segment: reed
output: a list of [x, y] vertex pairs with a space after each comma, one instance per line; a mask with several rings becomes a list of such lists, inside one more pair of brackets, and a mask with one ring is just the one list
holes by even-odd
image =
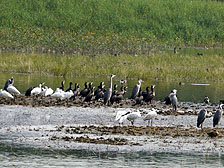
[[18, 54], [8, 53], [0, 53], [0, 66], [1, 72], [16, 73], [40, 73], [45, 75], [49, 75], [69, 77], [98, 77], [102, 78], [107, 77], [112, 73], [116, 74], [118, 77], [123, 78], [134, 79], [141, 78], [147, 80], [147, 79], [170, 80], [191, 80], [197, 81], [210, 80], [223, 81], [224, 71], [223, 67], [224, 63], [223, 56], [219, 55], [206, 55], [200, 56], [176, 54], [170, 55], [162, 52], [156, 54], [132, 56], [126, 54], [122, 54], [118, 56], [107, 55], [103, 54], [94, 56], [75, 54], [70, 55], [36, 54], [32, 54], [22, 53]]

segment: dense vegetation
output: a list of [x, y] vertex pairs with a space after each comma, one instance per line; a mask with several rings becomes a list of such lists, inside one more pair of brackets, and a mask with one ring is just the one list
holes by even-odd
[[145, 80], [151, 79], [168, 80], [189, 80], [198, 81], [196, 80], [205, 81], [209, 80], [218, 81], [223, 81], [224, 71], [223, 64], [224, 66], [224, 60], [222, 55], [206, 55], [200, 56], [176, 54], [169, 55], [165, 54], [156, 54], [135, 56], [131, 56], [126, 54], [122, 54], [118, 56], [106, 55], [105, 54], [94, 56], [81, 55], [77, 54], [67, 55], [43, 54], [33, 54], [19, 53], [21, 54], [2, 53], [0, 56], [0, 68], [1, 72], [18, 73], [38, 73], [46, 75], [62, 76], [66, 77], [103, 77], [107, 78], [112, 73], [116, 74], [118, 77], [126, 79], [134, 79], [141, 78]]
[[121, 52], [131, 54], [142, 53], [146, 53], [156, 46], [179, 45], [195, 46], [198, 45], [212, 45], [219, 46], [223, 45], [224, 37], [224, 2], [205, 0], [195, 0], [191, 1], [185, 0], [115, 0], [112, 1], [108, 0], [37, 0], [9, 0], [5, 1], [0, 1], [0, 48], [39, 50], [44, 51], [56, 51], [74, 53], [109, 53], [116, 54]]

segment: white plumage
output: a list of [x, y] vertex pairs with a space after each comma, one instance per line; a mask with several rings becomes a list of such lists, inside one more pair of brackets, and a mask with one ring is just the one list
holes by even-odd
[[126, 109], [128, 110], [121, 110], [116, 112], [115, 120], [119, 122], [120, 125], [122, 123], [126, 120], [130, 121], [132, 125], [134, 125], [134, 121], [138, 118], [142, 116], [141, 115], [139, 111], [138, 110], [136, 111], [131, 111], [131, 109]]
[[37, 95], [41, 93], [42, 89], [42, 84], [40, 84], [39, 87], [32, 88], [34, 89], [31, 91], [31, 95]]
[[57, 88], [55, 92], [55, 93], [52, 94], [51, 97], [58, 98], [62, 99], [61, 100], [65, 99], [69, 99], [70, 97], [74, 95], [73, 91], [71, 90], [67, 92], [65, 92], [62, 90], [58, 88]]
[[40, 95], [47, 96], [53, 94], [53, 90], [52, 89], [47, 87], [46, 85], [43, 89], [42, 87], [42, 90], [40, 94]]
[[4, 90], [0, 89], [0, 96], [7, 98], [13, 98], [11, 99], [15, 98], [8, 92]]
[[123, 123], [127, 118], [126, 112], [127, 113], [131, 111], [129, 110], [120, 110], [115, 113], [116, 114], [115, 117], [115, 121], [118, 121], [120, 123], [118, 124], [123, 124]]
[[51, 95], [51, 97], [58, 98], [62, 98], [64, 94], [63, 95], [63, 90], [62, 90], [58, 88], [57, 88], [55, 92]]
[[71, 90], [67, 92], [63, 92], [63, 95], [62, 99], [68, 99], [74, 95], [73, 91]]
[[15, 87], [11, 84], [7, 87], [7, 91], [12, 94], [20, 94], [20, 93], [16, 87]]
[[46, 88], [46, 90], [44, 96], [48, 96], [53, 94], [53, 89], [51, 88]]
[[150, 109], [146, 111], [147, 113], [143, 120], [146, 121], [148, 120], [148, 126], [150, 122], [151, 120], [151, 127], [152, 125], [152, 121], [155, 117], [156, 119], [157, 113], [156, 109], [152, 108], [153, 109]]

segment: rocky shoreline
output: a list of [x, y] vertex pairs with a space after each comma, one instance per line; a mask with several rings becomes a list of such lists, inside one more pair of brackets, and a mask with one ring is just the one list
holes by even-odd
[[178, 105], [178, 109], [177, 111], [173, 111], [170, 105], [166, 105], [164, 101], [157, 100], [153, 100], [151, 104], [149, 103], [144, 103], [140, 105], [134, 105], [135, 101], [131, 99], [127, 99], [127, 98], [123, 100], [119, 103], [115, 103], [109, 106], [103, 104], [103, 100], [84, 102], [84, 98], [66, 99], [63, 100], [55, 98], [48, 96], [47, 97], [38, 95], [36, 96], [29, 96], [29, 97], [22, 95], [16, 95], [15, 94], [14, 99], [5, 98], [0, 96], [0, 104], [9, 105], [19, 105], [23, 106], [40, 107], [74, 107], [72, 106], [79, 107], [90, 107], [94, 108], [96, 107], [100, 108], [101, 107], [122, 108], [132, 108], [136, 109], [153, 108], [157, 109], [158, 113], [158, 114], [169, 115], [197, 115], [199, 111], [203, 108], [204, 108], [210, 113], [214, 114], [218, 106], [218, 104], [211, 104], [213, 103], [207, 104], [203, 103], [183, 102], [179, 102]]

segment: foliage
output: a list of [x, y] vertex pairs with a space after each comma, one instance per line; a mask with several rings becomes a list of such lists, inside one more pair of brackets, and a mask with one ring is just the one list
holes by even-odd
[[145, 54], [152, 51], [155, 46], [178, 45], [211, 45], [222, 46], [224, 38], [224, 3], [215, 1], [205, 0], [207, 1], [197, 0], [192, 1], [180, 0], [115, 0], [111, 1], [107, 0], [69, 0], [65, 1], [59, 0], [9, 0], [5, 1], [0, 1], [0, 48], [32, 51], [70, 53], [95, 54], [106, 53], [116, 55], [120, 53], [134, 54]]

